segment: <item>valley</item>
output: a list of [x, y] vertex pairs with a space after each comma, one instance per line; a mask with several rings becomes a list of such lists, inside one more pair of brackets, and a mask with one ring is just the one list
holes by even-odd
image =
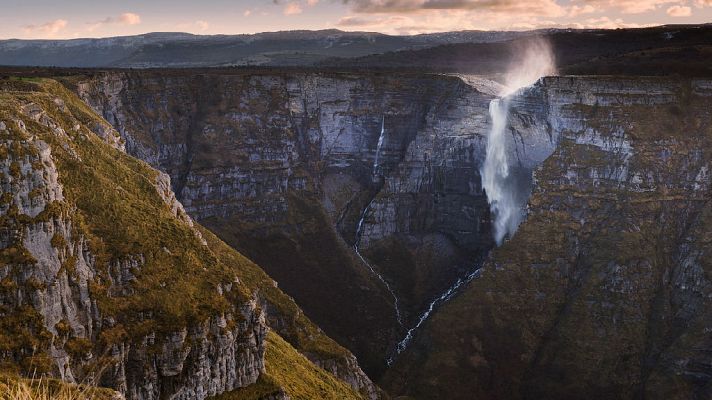
[[[0, 372], [30, 376], [34, 370], [68, 382], [86, 382], [115, 390], [127, 399], [307, 399], [314, 398], [513, 399], [626, 398], [704, 399], [712, 396], [710, 285], [709, 279], [712, 112], [712, 83], [702, 66], [694, 75], [652, 76], [646, 68], [630, 73], [630, 56], [660, 32], [645, 30], [637, 43], [605, 57], [585, 51], [509, 90], [506, 77], [477, 65], [474, 73], [457, 68], [390, 66], [391, 53], [357, 58], [348, 69], [332, 65], [300, 67], [121, 69], [6, 67], [0, 68], [0, 118], [2, 185], [0, 245]], [[697, 47], [707, 33], [703, 28], [675, 46]], [[500, 47], [500, 40], [480, 44], [446, 44], [458, 47]], [[554, 32], [555, 39], [571, 47], [566, 33]], [[407, 53], [427, 54], [443, 50], [416, 49]], [[617, 40], [612, 32], [602, 42]]]

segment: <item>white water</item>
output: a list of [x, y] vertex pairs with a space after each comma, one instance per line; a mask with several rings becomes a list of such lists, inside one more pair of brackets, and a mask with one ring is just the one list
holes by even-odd
[[372, 203], [376, 199], [372, 199], [362, 213], [357, 226], [356, 237], [356, 241], [353, 247], [355, 252], [364, 264], [368, 267], [372, 274], [378, 278], [384, 285], [394, 299], [394, 307], [398, 323], [402, 326], [402, 320], [399, 305], [399, 301], [394, 291], [390, 285], [380, 273], [373, 268], [373, 267], [365, 258], [361, 253], [359, 248], [360, 244], [363, 223], [366, 216], [371, 207]]
[[431, 302], [426, 310], [419, 318], [417, 323], [413, 327], [409, 329], [405, 337], [396, 345], [395, 354], [387, 359], [387, 364], [390, 366], [398, 355], [404, 351], [412, 339], [415, 332], [427, 319], [438, 305], [450, 299], [457, 291], [461, 286], [469, 282], [473, 279], [479, 276], [481, 272], [481, 268], [478, 268], [463, 279], [459, 279], [449, 288]]
[[509, 161], [507, 155], [507, 135], [509, 104], [507, 96], [524, 87], [529, 86], [537, 81], [540, 77], [557, 74], [552, 51], [548, 43], [540, 39], [533, 39], [526, 43], [526, 46], [505, 74], [504, 87], [501, 94], [502, 98], [495, 99], [490, 102], [489, 109], [492, 125], [488, 137], [485, 160], [481, 169], [482, 185], [486, 192], [492, 215], [494, 219], [494, 238], [498, 246], [502, 244], [505, 237], [513, 235], [518, 227], [524, 216], [523, 204], [521, 204], [521, 189], [510, 175]]
[[[366, 216], [371, 207], [372, 203], [376, 199], [372, 199], [367, 206], [362, 212], [357, 226], [356, 237], [356, 241], [353, 247], [355, 252], [364, 264], [368, 267], [372, 274], [380, 280], [394, 299], [394, 307], [398, 323], [402, 326], [402, 320], [399, 305], [399, 301], [394, 291], [390, 285], [380, 273], [374, 269], [372, 265], [367, 261], [360, 251], [360, 244], [363, 224]], [[381, 130], [377, 146], [372, 172], [372, 177], [375, 182], [378, 175], [379, 159], [385, 135], [385, 116], [383, 116]]]
[[489, 111], [492, 122], [492, 127], [488, 135], [485, 160], [481, 170], [482, 185], [486, 192], [491, 212], [494, 218], [494, 237], [497, 245], [501, 245], [505, 236], [513, 234], [521, 221], [523, 213], [521, 208], [517, 201], [516, 185], [508, 185], [509, 171], [506, 143], [506, 134], [508, 110], [508, 99], [495, 99], [490, 102]]
[[379, 159], [384, 139], [385, 133], [385, 116], [383, 116], [381, 130], [377, 145], [374, 163], [373, 168], [372, 175], [374, 179], [377, 177], [379, 164]]

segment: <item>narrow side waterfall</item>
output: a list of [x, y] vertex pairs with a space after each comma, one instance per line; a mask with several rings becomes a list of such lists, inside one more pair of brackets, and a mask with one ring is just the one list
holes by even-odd
[[499, 246], [507, 235], [512, 235], [516, 230], [523, 217], [523, 211], [517, 199], [517, 186], [509, 181], [509, 168], [506, 143], [506, 132], [509, 107], [508, 100], [504, 98], [491, 100], [489, 107], [489, 112], [492, 122], [492, 126], [487, 138], [486, 157], [480, 171], [482, 180], [482, 185], [486, 192], [494, 222], [494, 237], [496, 242]]
[[[390, 285], [385, 279], [365, 258], [360, 251], [360, 246], [364, 221], [375, 199], [373, 198], [361, 213], [356, 232], [356, 241], [353, 247], [355, 252], [364, 264], [369, 268], [370, 272], [380, 280], [394, 299], [394, 307], [398, 324], [402, 326], [403, 324], [399, 304], [399, 299]], [[376, 181], [379, 173], [379, 159], [385, 135], [385, 115], [382, 119], [381, 131], [379, 137], [372, 169], [372, 178], [374, 182]]]
[[382, 119], [381, 131], [379, 137], [373, 166], [372, 175], [374, 181], [377, 177], [379, 170], [378, 171], [379, 165], [379, 160], [381, 151], [383, 144], [385, 133], [385, 114]]
[[403, 324], [399, 304], [399, 299], [390, 285], [380, 273], [374, 269], [372, 265], [367, 261], [360, 251], [360, 245], [362, 233], [362, 229], [365, 218], [374, 200], [372, 200], [362, 212], [357, 226], [356, 237], [356, 241], [353, 247], [355, 252], [364, 264], [369, 268], [370, 272], [380, 280], [392, 296], [394, 301], [394, 307], [398, 324], [402, 326]]
[[395, 358], [405, 350], [413, 338], [415, 332], [428, 318], [437, 306], [449, 300], [457, 291], [461, 286], [480, 276], [481, 268], [477, 268], [471, 273], [463, 279], [459, 279], [449, 288], [439, 296], [430, 302], [424, 313], [422, 313], [417, 322], [413, 327], [408, 330], [404, 338], [396, 345], [395, 353], [387, 359], [387, 365], [389, 366], [394, 362]]

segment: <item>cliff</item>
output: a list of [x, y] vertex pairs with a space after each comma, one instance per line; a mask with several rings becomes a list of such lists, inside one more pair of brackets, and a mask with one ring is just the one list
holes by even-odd
[[326, 333], [353, 351], [372, 376], [379, 376], [396, 344], [430, 301], [467, 273], [492, 245], [486, 196], [481, 191], [479, 172], [487, 129], [487, 108], [492, 92], [454, 77], [423, 74], [406, 74], [396, 77], [387, 74], [218, 70], [213, 71], [109, 72], [64, 81], [119, 131], [129, 153], [170, 174], [177, 197], [185, 206], [188, 214], [263, 267]]
[[401, 356], [383, 381], [392, 394], [407, 394], [417, 398], [561, 399], [628, 398], [702, 399], [712, 397], [710, 365], [712, 317], [710, 313], [710, 236], [712, 229], [709, 206], [712, 123], [709, 80], [596, 77], [547, 78], [511, 98], [510, 143], [522, 138], [536, 138], [546, 131], [554, 148], [545, 140], [532, 147], [552, 154], [535, 170], [525, 221], [513, 237], [489, 255], [480, 277], [471, 281], [460, 294], [436, 311], [408, 351]]
[[[0, 184], [2, 188], [0, 210], [0, 368], [11, 373], [47, 375], [69, 382], [89, 383], [115, 389], [129, 399], [201, 399], [253, 385], [265, 374], [265, 349], [277, 346], [284, 351], [295, 351], [277, 338], [267, 342], [267, 321], [279, 319], [299, 344], [315, 353], [352, 361], [354, 357], [318, 330], [257, 266], [195, 224], [172, 193], [169, 177], [124, 152], [124, 142], [115, 130], [63, 86], [50, 79], [0, 79]], [[302, 357], [295, 364], [321, 372], [310, 385], [329, 385], [334, 398], [361, 398], [360, 394]], [[340, 372], [356, 390], [373, 399], [376, 389], [354, 362], [351, 369]], [[276, 384], [286, 386], [291, 382], [282, 380]], [[287, 362], [273, 357], [271, 363]]]

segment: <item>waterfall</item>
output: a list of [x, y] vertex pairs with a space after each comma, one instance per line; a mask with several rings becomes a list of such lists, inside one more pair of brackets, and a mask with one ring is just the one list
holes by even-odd
[[394, 307], [398, 324], [402, 326], [402, 319], [399, 306], [399, 300], [391, 286], [379, 272], [375, 270], [371, 264], [367, 261], [360, 251], [360, 245], [363, 223], [367, 214], [370, 209], [372, 204], [375, 199], [373, 199], [363, 211], [357, 224], [356, 241], [353, 247], [355, 252], [364, 264], [369, 268], [370, 272], [380, 280], [394, 299]]
[[412, 339], [416, 331], [429, 317], [436, 307], [450, 299], [457, 291], [462, 286], [468, 283], [475, 278], [480, 276], [481, 272], [481, 268], [477, 268], [471, 273], [463, 279], [459, 278], [455, 283], [439, 296], [430, 302], [425, 312], [423, 312], [414, 326], [408, 330], [405, 336], [397, 345], [395, 350], [395, 354], [387, 359], [387, 365], [390, 366], [398, 355], [404, 351]]
[[[355, 252], [364, 264], [369, 268], [370, 272], [380, 280], [394, 299], [394, 307], [398, 324], [402, 326], [402, 320], [400, 311], [398, 298], [391, 286], [385, 279], [365, 258], [360, 251], [360, 246], [363, 224], [367, 214], [370, 210], [375, 198], [373, 198], [361, 213], [356, 232], [356, 241], [353, 247]], [[382, 124], [375, 155], [374, 162], [372, 169], [372, 176], [374, 183], [378, 177], [379, 159], [385, 135], [385, 114], [382, 118]]]
[[[493, 99], [489, 105], [489, 110], [492, 126], [488, 133], [485, 160], [480, 170], [482, 185], [486, 192], [491, 212], [495, 221], [494, 234], [497, 245], [501, 244], [505, 237], [515, 232], [524, 215], [523, 207], [527, 197], [522, 195], [526, 190], [521, 188], [512, 173], [507, 155], [507, 134], [509, 107], [509, 95], [524, 87], [531, 85], [544, 76], [556, 74], [554, 57], [548, 42], [540, 38], [532, 38], [523, 43], [527, 46], [517, 56], [505, 75], [504, 85], [499, 98]], [[463, 278], [460, 278], [444, 292], [431, 301], [414, 326], [408, 330], [404, 338], [398, 343], [392, 356], [386, 360], [389, 367], [398, 355], [402, 353], [413, 339], [417, 331], [438, 307], [452, 298], [460, 289], [482, 274], [480, 266]]]
[[385, 114], [382, 118], [382, 122], [380, 135], [378, 141], [376, 150], [374, 163], [373, 166], [372, 175], [374, 179], [377, 177], [379, 165], [379, 159], [384, 139], [385, 133]]
[[505, 236], [514, 234], [523, 216], [523, 209], [517, 200], [519, 187], [511, 181], [507, 154], [506, 137], [509, 103], [507, 98], [491, 100], [489, 107], [489, 112], [492, 122], [492, 126], [487, 138], [486, 155], [485, 160], [480, 170], [483, 188], [485, 189], [490, 209], [494, 219], [494, 237], [497, 245], [501, 245]]
[[492, 123], [487, 139], [486, 153], [485, 160], [480, 170], [482, 186], [485, 190], [494, 222], [493, 234], [497, 245], [501, 245], [505, 237], [513, 235], [523, 218], [526, 199], [523, 195], [523, 189], [511, 173], [509, 161], [507, 155], [507, 134], [509, 107], [509, 100], [508, 96], [523, 88], [531, 85], [544, 76], [556, 74], [556, 70], [553, 52], [548, 42], [540, 38], [534, 38], [524, 43], [526, 47], [522, 49], [509, 67], [504, 77], [504, 85], [500, 94], [501, 98], [493, 99], [489, 105], [489, 112]]

